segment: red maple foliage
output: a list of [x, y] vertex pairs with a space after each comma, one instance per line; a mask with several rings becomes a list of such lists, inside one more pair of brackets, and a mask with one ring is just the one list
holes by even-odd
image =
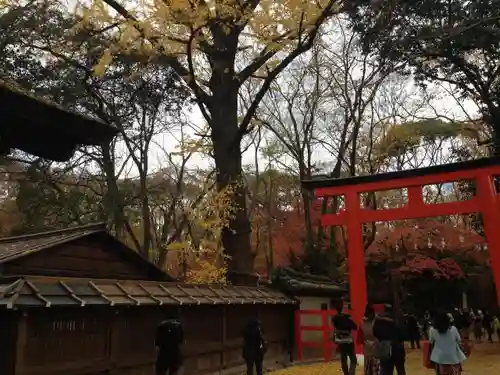
[[[294, 209], [287, 210], [280, 212], [280, 222], [275, 227], [273, 231], [274, 255], [275, 266], [288, 266], [290, 262], [290, 253], [298, 256], [304, 253], [304, 239], [306, 235], [304, 220], [304, 210], [302, 206], [299, 206]], [[311, 206], [311, 219], [316, 233], [321, 224], [320, 220], [321, 216], [321, 208], [322, 202], [316, 199]], [[325, 242], [328, 242], [329, 231], [325, 231]]]
[[[488, 260], [487, 252], [482, 251], [486, 240], [477, 233], [450, 222], [434, 219], [409, 220], [390, 226], [386, 224], [377, 225], [375, 239], [368, 248], [366, 259], [368, 263], [383, 265], [389, 261], [394, 262], [393, 256], [400, 257], [399, 265], [396, 270], [407, 278], [418, 277], [424, 274], [431, 275], [437, 279], [458, 279], [463, 277], [465, 272], [459, 264], [463, 261], [479, 264], [487, 264]], [[292, 209], [280, 210], [274, 214], [275, 220], [272, 230], [274, 256], [273, 260], [274, 266], [290, 266], [290, 253], [300, 256], [304, 251], [304, 245], [305, 231], [303, 213], [303, 207], [299, 206]], [[316, 229], [320, 226], [321, 208], [322, 202], [316, 199], [311, 206], [313, 224]], [[345, 253], [340, 231], [337, 231], [336, 247], [341, 253]], [[328, 245], [330, 232], [326, 230], [324, 243]]]
[[422, 277], [426, 273], [435, 279], [454, 280], [465, 278], [465, 275], [462, 269], [453, 258], [449, 258], [437, 260], [424, 255], [417, 255], [412, 258], [408, 259], [404, 264], [399, 267], [398, 270], [406, 279]]
[[367, 263], [377, 264], [392, 263], [396, 270], [407, 278], [419, 277], [425, 274], [430, 275], [434, 278], [447, 280], [460, 279], [465, 276], [465, 271], [461, 265], [487, 265], [488, 254], [484, 250], [485, 238], [476, 233], [448, 222], [444, 222], [436, 219], [427, 219], [416, 221], [407, 221], [397, 226], [390, 227], [386, 225], [379, 226], [376, 237], [367, 250]]

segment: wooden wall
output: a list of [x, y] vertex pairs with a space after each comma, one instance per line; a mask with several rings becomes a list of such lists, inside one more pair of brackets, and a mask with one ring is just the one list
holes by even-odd
[[[26, 342], [17, 353], [16, 375], [154, 375], [155, 352], [154, 347], [155, 330], [158, 323], [169, 316], [168, 309], [139, 307], [126, 309], [94, 309], [90, 308], [58, 309], [42, 309], [32, 310], [27, 316], [21, 317], [18, 331], [25, 334], [17, 337], [19, 343]], [[241, 331], [248, 320], [256, 314], [260, 317], [269, 346], [266, 358], [272, 362], [287, 360], [287, 341], [290, 337], [287, 316], [293, 317], [293, 306], [273, 305], [231, 305], [205, 306], [201, 305], [182, 309], [181, 318], [185, 331], [185, 344], [183, 348], [185, 357], [184, 374], [189, 375], [211, 374], [220, 372], [229, 373], [231, 369], [239, 369], [243, 364]]]
[[16, 345], [18, 329], [18, 324], [19, 314], [12, 311], [1, 311], [0, 314], [0, 374], [13, 374], [16, 358]]

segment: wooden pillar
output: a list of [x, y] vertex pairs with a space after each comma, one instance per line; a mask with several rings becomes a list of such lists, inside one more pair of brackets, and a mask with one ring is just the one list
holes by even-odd
[[25, 372], [26, 356], [25, 352], [27, 345], [27, 320], [28, 318], [27, 313], [22, 313], [19, 317], [17, 324], [16, 351], [15, 349], [15, 375], [24, 375], [26, 371]]
[[476, 181], [477, 183], [477, 190], [476, 194], [481, 204], [480, 208], [483, 218], [484, 231], [486, 235], [490, 257], [490, 261], [494, 280], [496, 288], [497, 302], [500, 303], [500, 231], [497, 229], [500, 222], [500, 212], [498, 208], [496, 190], [494, 184], [493, 177], [487, 172], [480, 171]]

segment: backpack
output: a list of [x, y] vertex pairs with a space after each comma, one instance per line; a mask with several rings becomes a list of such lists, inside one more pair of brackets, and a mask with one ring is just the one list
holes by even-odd
[[380, 360], [385, 360], [389, 359], [392, 355], [392, 345], [391, 341], [386, 340], [382, 341], [376, 340], [374, 342], [373, 349], [373, 353], [374, 357]]
[[351, 331], [338, 330], [334, 330], [334, 342], [337, 344], [352, 344], [354, 341]]

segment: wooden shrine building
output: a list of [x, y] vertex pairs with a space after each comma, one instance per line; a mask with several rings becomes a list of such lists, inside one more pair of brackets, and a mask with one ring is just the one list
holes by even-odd
[[253, 287], [210, 285], [193, 285], [177, 283], [155, 266], [107, 233], [103, 224], [0, 239], [0, 368], [0, 373], [7, 375], [153, 375], [155, 355], [154, 346], [154, 334], [157, 324], [175, 310], [179, 312], [185, 331], [185, 374], [230, 374], [241, 370], [243, 363], [241, 356], [242, 342], [241, 331], [251, 317], [257, 316], [261, 319], [269, 346], [266, 357], [268, 366], [287, 364], [291, 322], [295, 301], [267, 287]]

